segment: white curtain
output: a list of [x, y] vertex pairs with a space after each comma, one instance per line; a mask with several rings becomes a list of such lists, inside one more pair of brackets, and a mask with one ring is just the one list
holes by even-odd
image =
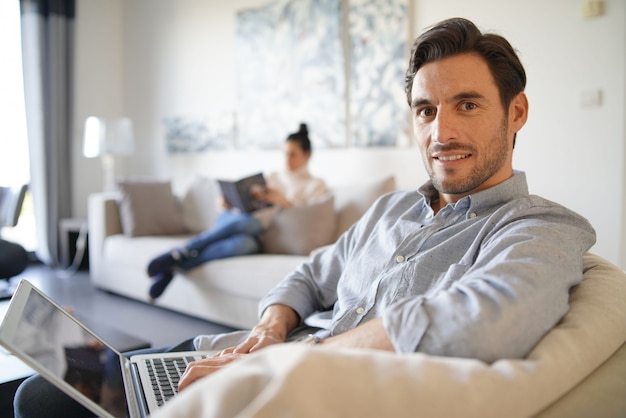
[[48, 265], [59, 265], [59, 235], [58, 224], [60, 219], [70, 217], [72, 205], [71, 177], [72, 75], [73, 64], [75, 0], [20, 0], [25, 98], [31, 174], [30, 192], [32, 196], [38, 240], [37, 257]]

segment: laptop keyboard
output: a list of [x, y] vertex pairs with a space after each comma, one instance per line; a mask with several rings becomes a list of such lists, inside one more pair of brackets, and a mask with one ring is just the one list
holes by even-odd
[[158, 405], [161, 406], [172, 397], [178, 393], [178, 383], [185, 370], [188, 363], [196, 360], [192, 357], [171, 357], [169, 358], [157, 358], [145, 360], [146, 365], [152, 385], [153, 392]]

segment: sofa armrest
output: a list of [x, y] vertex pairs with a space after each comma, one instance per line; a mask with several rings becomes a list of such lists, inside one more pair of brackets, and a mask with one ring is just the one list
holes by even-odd
[[119, 213], [118, 201], [119, 193], [95, 193], [88, 196], [88, 220], [89, 232], [88, 236], [90, 271], [96, 274], [101, 270], [100, 268], [104, 247], [104, 240], [109, 236], [123, 233]]

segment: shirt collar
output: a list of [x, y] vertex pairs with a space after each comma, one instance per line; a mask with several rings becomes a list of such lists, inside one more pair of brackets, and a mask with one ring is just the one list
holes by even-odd
[[[478, 213], [519, 197], [526, 196], [529, 194], [525, 172], [515, 170], [512, 177], [490, 188], [465, 197], [461, 199], [451, 206], [456, 210], [467, 208], [471, 212]], [[423, 197], [425, 205], [430, 205], [432, 201], [438, 199], [438, 192], [435, 188], [430, 180], [418, 189], [418, 193]]]

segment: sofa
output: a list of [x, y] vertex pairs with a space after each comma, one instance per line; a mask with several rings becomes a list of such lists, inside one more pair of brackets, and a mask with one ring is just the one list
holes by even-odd
[[[264, 253], [212, 261], [187, 272], [178, 271], [163, 295], [154, 302], [158, 306], [234, 328], [251, 328], [258, 320], [258, 303], [268, 290], [306, 259], [317, 248], [330, 244], [362, 215], [377, 197], [396, 189], [394, 176], [385, 176], [364, 181], [359, 184], [333, 187], [328, 197], [306, 207], [284, 209], [275, 215], [273, 225], [262, 235]], [[118, 181], [119, 192], [97, 193], [90, 195], [88, 200], [89, 252], [90, 279], [97, 288], [138, 300], [148, 302], [148, 289], [151, 282], [146, 272], [147, 264], [153, 257], [182, 244], [193, 235], [210, 227], [219, 211], [216, 204], [220, 195], [216, 180], [200, 176], [190, 182], [183, 192], [175, 194], [169, 181], [149, 179], [129, 179]]]

